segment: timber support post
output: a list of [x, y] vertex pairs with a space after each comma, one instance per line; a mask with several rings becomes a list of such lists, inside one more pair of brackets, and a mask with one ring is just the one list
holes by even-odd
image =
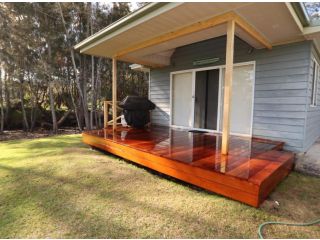
[[117, 60], [118, 59], [114, 58], [112, 60], [112, 99], [113, 123], [113, 130], [116, 130], [117, 124]]
[[108, 119], [109, 109], [109, 105], [108, 101], [104, 101], [104, 128], [107, 128], [108, 126]]
[[230, 127], [231, 110], [232, 96], [233, 67], [234, 49], [235, 20], [230, 20], [227, 24], [227, 33], [226, 56], [226, 65], [225, 69], [224, 90], [224, 97], [223, 116], [223, 120], [222, 143], [222, 147], [221, 152], [224, 156], [228, 154], [229, 147]]

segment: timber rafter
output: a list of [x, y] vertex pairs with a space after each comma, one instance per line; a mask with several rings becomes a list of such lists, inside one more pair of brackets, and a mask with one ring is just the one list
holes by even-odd
[[[200, 21], [184, 27], [161, 35], [130, 46], [119, 52], [113, 56], [118, 59], [129, 59], [126, 55], [142, 49], [160, 44], [164, 42], [168, 41], [196, 32], [200, 31], [223, 24], [225, 24], [230, 21], [234, 21], [235, 25], [239, 27], [250, 35], [254, 39], [265, 47], [271, 50], [272, 46], [266, 38], [260, 33], [250, 24], [244, 19], [234, 12], [232, 11], [210, 18], [206, 20]], [[161, 65], [154, 64], [150, 63], [149, 66], [157, 67], [161, 67]], [[148, 62], [144, 62], [145, 65], [148, 65]]]

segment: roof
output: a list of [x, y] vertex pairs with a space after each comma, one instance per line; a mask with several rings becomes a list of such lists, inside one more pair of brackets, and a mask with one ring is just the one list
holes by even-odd
[[[279, 45], [291, 42], [307, 40], [313, 40], [316, 44], [320, 43], [319, 27], [314, 27], [304, 23], [298, 9], [297, 5], [293, 5], [289, 3], [246, 3], [236, 2], [232, 3], [228, 2], [202, 3], [169, 3], [150, 3], [115, 22], [76, 45], [74, 49], [79, 49], [81, 53], [97, 56], [108, 57], [119, 57], [122, 52], [120, 60], [152, 66], [162, 66], [170, 64], [170, 58], [176, 48], [185, 45], [215, 37], [221, 36], [226, 34], [226, 24], [219, 24], [205, 28], [201, 28], [201, 30], [179, 35], [175, 38], [165, 38], [165, 37], [189, 26], [205, 23], [209, 19], [229, 13], [232, 13], [247, 22], [253, 30], [273, 46]], [[250, 45], [256, 48], [263, 48], [267, 45], [262, 44], [241, 28], [236, 28], [236, 35]], [[164, 41], [151, 41], [157, 38]], [[134, 46], [141, 46], [138, 48]]]
[[112, 23], [96, 33], [85, 39], [73, 47], [76, 49], [81, 48], [83, 48], [100, 39], [107, 35], [112, 33], [122, 28], [136, 20], [142, 17], [167, 4], [168, 3], [161, 2], [159, 3], [149, 3], [138, 9], [130, 13], [116, 21]]

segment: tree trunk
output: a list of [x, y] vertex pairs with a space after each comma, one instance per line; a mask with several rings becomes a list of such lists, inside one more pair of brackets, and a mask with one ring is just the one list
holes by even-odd
[[90, 117], [89, 115], [88, 100], [87, 85], [88, 71], [87, 67], [86, 56], [82, 56], [83, 61], [82, 68], [80, 67], [82, 73], [81, 77], [82, 81], [82, 85], [83, 97], [82, 101], [84, 106], [86, 106], [87, 107], [83, 109], [83, 113], [85, 121], [86, 129], [91, 129]]
[[37, 98], [38, 93], [37, 86], [38, 86], [36, 82], [30, 75], [30, 73], [28, 73], [28, 77], [30, 92], [30, 103], [31, 107], [30, 114], [30, 130], [32, 133], [35, 127], [37, 112], [37, 108], [38, 96]]
[[5, 107], [6, 105], [5, 112], [5, 116], [4, 118], [6, 124], [8, 121], [8, 119], [11, 107], [10, 96], [10, 91], [8, 85], [8, 83], [10, 80], [8, 73], [6, 71], [4, 83], [5, 95]]
[[90, 119], [91, 129], [93, 129], [93, 122], [95, 110], [95, 102], [96, 94], [95, 87], [94, 68], [94, 58], [92, 55], [91, 60], [91, 91], [91, 106]]
[[74, 101], [74, 99], [72, 96], [72, 101], [74, 108], [76, 118], [77, 122], [77, 125], [80, 132], [82, 132], [83, 128], [82, 130], [82, 124], [79, 118], [79, 114], [78, 109]]
[[29, 131], [29, 126], [26, 113], [24, 103], [24, 98], [23, 81], [23, 77], [21, 77], [20, 82], [20, 93], [19, 91], [20, 99], [22, 113], [23, 121], [24, 130], [26, 131]]
[[[100, 112], [99, 112], [101, 108], [100, 104], [99, 104], [101, 96], [101, 80], [100, 76], [101, 64], [102, 59], [100, 57], [97, 64], [96, 75], [96, 97], [95, 101], [96, 117], [96, 123], [99, 129], [102, 127]], [[97, 109], [99, 110], [97, 113]]]
[[67, 118], [72, 111], [69, 109], [68, 111], [64, 113], [64, 114], [59, 120], [57, 124], [58, 124], [59, 127], [62, 123], [63, 125], [63, 123]]
[[33, 132], [35, 128], [37, 116], [37, 107], [36, 103], [33, 103], [31, 111], [31, 116], [30, 120], [31, 122], [30, 131]]
[[30, 88], [30, 96], [31, 94], [30, 99], [31, 103], [30, 118], [30, 131], [33, 132], [35, 123], [35, 118], [34, 120], [35, 114], [35, 99], [34, 101], [35, 95], [33, 91], [32, 92], [33, 86], [34, 85], [30, 82], [29, 86]]
[[82, 125], [79, 117], [78, 108], [75, 102], [72, 88], [71, 87], [70, 92], [72, 103], [74, 109], [75, 117], [76, 115], [77, 124], [79, 131], [82, 132]]
[[3, 82], [1, 69], [0, 70], [0, 106], [1, 110], [0, 115], [0, 134], [3, 134], [4, 128], [4, 113], [3, 96]]
[[[50, 107], [52, 118], [52, 129], [54, 134], [57, 134], [58, 132], [58, 127], [56, 114], [55, 109], [53, 93], [53, 84], [51, 76], [53, 74], [51, 66], [52, 61], [52, 57], [50, 40], [47, 36], [46, 40], [48, 47], [48, 59], [46, 62], [46, 68], [48, 79], [49, 95]], [[45, 15], [46, 24], [49, 24], [47, 16]]]
[[49, 92], [50, 106], [52, 118], [52, 125], [54, 134], [56, 134], [58, 131], [58, 127], [56, 115], [54, 103], [53, 91], [52, 86], [53, 84], [50, 80], [49, 83]]
[[32, 97], [31, 99], [32, 101], [31, 119], [31, 131], [33, 131], [35, 127], [37, 118], [38, 102], [38, 95], [37, 97], [38, 92], [34, 90], [32, 92], [31, 90]]
[[88, 100], [84, 99], [84, 95], [81, 87], [79, 74], [78, 70], [76, 66], [74, 51], [73, 46], [70, 46], [69, 40], [70, 38], [68, 30], [67, 30], [63, 14], [62, 8], [60, 3], [57, 3], [59, 8], [62, 22], [65, 32], [67, 39], [67, 43], [69, 46], [71, 59], [74, 72], [75, 76], [75, 81], [80, 97], [82, 104], [83, 111], [85, 120], [86, 128], [90, 130], [90, 126], [88, 112], [87, 101]]
[[[93, 129], [93, 123], [95, 111], [96, 111], [95, 106], [96, 97], [95, 84], [95, 75], [94, 60], [94, 56], [91, 56], [91, 106], [90, 119], [91, 129]], [[90, 26], [91, 36], [93, 33], [93, 10], [92, 3], [88, 3], [89, 5], [89, 14]]]
[[82, 130], [82, 126], [79, 118], [78, 109], [77, 105], [75, 104], [73, 90], [73, 81], [70, 80], [70, 68], [68, 67], [67, 75], [68, 81], [70, 87], [68, 89], [71, 99], [73, 110], [74, 108], [74, 112], [76, 119], [78, 128], [81, 133]]

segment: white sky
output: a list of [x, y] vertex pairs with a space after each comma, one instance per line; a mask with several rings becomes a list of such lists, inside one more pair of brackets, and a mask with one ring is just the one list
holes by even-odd
[[[140, 2], [138, 1], [127, 1], [130, 5], [130, 10], [133, 11], [139, 8], [137, 4], [137, 2]], [[100, 2], [100, 4], [111, 5], [112, 5], [113, 2], [122, 2], [120, 1], [94, 1], [96, 2]]]
[[132, 1], [130, 2], [131, 8], [132, 12], [133, 11], [137, 9], [138, 8], [137, 1]]

